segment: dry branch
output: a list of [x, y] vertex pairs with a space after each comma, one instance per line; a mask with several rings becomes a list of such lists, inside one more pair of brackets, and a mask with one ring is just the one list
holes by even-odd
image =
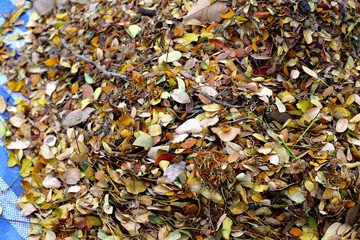
[[195, 89], [195, 91], [202, 95], [206, 98], [213, 102], [214, 102], [225, 107], [232, 108], [241, 108], [241, 107], [237, 105], [233, 105], [226, 102], [221, 101], [203, 92], [199, 90]]
[[99, 64], [77, 53], [67, 44], [65, 40], [61, 39], [61, 42], [65, 49], [66, 49], [73, 55], [77, 58], [88, 63], [92, 64], [105, 75], [109, 77], [114, 77], [119, 78], [126, 81], [130, 81], [130, 79], [125, 75], [112, 72], [110, 72], [105, 69]]

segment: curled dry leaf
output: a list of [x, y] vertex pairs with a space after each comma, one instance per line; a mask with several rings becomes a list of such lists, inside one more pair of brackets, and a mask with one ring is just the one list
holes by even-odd
[[202, 92], [212, 97], [214, 97], [218, 94], [217, 90], [212, 87], [208, 86], [203, 86], [199, 88], [201, 92]]
[[180, 89], [176, 89], [172, 91], [171, 96], [174, 100], [175, 101], [182, 104], [190, 103], [191, 101], [190, 97], [189, 96], [184, 90]]
[[74, 126], [78, 124], [87, 120], [92, 112], [96, 110], [95, 108], [87, 107], [84, 109], [77, 109], [69, 113], [62, 122], [62, 126], [65, 127], [69, 127]]
[[4, 113], [6, 109], [7, 105], [7, 104], [2, 95], [0, 95], [0, 113]]
[[49, 135], [45, 138], [44, 142], [47, 146], [51, 147], [55, 145], [56, 141], [56, 137], [53, 135]]
[[42, 183], [45, 188], [58, 188], [62, 185], [60, 181], [56, 178], [48, 175], [48, 176], [45, 177]]
[[21, 212], [21, 216], [25, 217], [30, 215], [32, 213], [36, 211], [37, 210], [33, 204], [32, 203], [28, 203], [22, 210]]
[[20, 115], [16, 115], [10, 118], [10, 123], [15, 127], [20, 128], [22, 124], [26, 122], [26, 118], [25, 120], [24, 116]]
[[230, 127], [230, 130], [225, 132], [225, 131], [221, 130], [224, 128], [218, 127], [214, 127], [210, 129], [221, 138], [220, 139], [225, 142], [229, 142], [233, 140], [240, 132], [240, 128]]
[[186, 121], [177, 128], [176, 128], [175, 132], [178, 134], [191, 133], [200, 133], [202, 130], [201, 123], [200, 125], [200, 120], [194, 118]]
[[227, 9], [226, 3], [224, 2], [219, 1], [212, 4], [210, 0], [199, 0], [192, 6], [187, 14], [183, 17], [185, 20], [190, 19], [196, 19], [201, 21], [218, 22], [222, 20], [221, 16], [220, 15], [223, 11]]
[[41, 154], [44, 158], [48, 160], [54, 158], [55, 156], [48, 145], [44, 144], [43, 144], [40, 149], [41, 150]]
[[25, 149], [29, 147], [30, 145], [30, 141], [26, 139], [18, 139], [14, 142], [11, 142], [7, 147], [7, 149]]
[[178, 176], [179, 176], [181, 172], [185, 167], [185, 162], [181, 161], [183, 162], [172, 164], [164, 171], [165, 182], [171, 182], [171, 183], [175, 181]]

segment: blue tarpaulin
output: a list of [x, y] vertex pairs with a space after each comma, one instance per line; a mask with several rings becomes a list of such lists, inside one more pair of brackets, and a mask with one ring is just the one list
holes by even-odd
[[[20, 179], [18, 179], [20, 170], [18, 166], [10, 168], [8, 166], [8, 152], [4, 147], [4, 142], [0, 139], [0, 187], [1, 191], [0, 196], [0, 204], [3, 210], [0, 221], [0, 231], [1, 235], [0, 239], [13, 240], [30, 239], [28, 238], [29, 228], [29, 218], [22, 217], [20, 213], [21, 211], [16, 206], [19, 196], [23, 193], [23, 189], [20, 183]], [[12, 13], [16, 8], [16, 0], [0, 0], [0, 24], [1, 26], [5, 21], [2, 13]], [[19, 94], [14, 93], [10, 94], [10, 90], [6, 88], [7, 77], [4, 73], [0, 73], [0, 94], [6, 99], [10, 95], [9, 102], [11, 105]], [[26, 26], [18, 26], [15, 30], [4, 37], [5, 41], [10, 36], [27, 31]], [[18, 50], [17, 48], [23, 45], [25, 41], [22, 40], [18, 41], [7, 41], [11, 48], [12, 49]], [[28, 23], [29, 16], [27, 12], [18, 19], [23, 21]], [[4, 122], [4, 118], [8, 117], [8, 113], [0, 114], [0, 122]], [[8, 188], [14, 182], [10, 189]]]

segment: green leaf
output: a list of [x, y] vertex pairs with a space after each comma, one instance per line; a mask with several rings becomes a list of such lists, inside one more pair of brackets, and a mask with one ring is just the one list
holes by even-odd
[[153, 140], [151, 136], [147, 134], [143, 134], [141, 135], [134, 141], [133, 145], [136, 146], [147, 148], [149, 148], [153, 146]]
[[309, 227], [313, 230], [317, 231], [318, 229], [317, 221], [315, 217], [311, 216], [309, 216], [308, 219]]
[[100, 87], [98, 87], [94, 92], [93, 94], [94, 100], [97, 100], [99, 97], [102, 91], [102, 88]]
[[128, 31], [129, 35], [133, 38], [135, 38], [141, 30], [141, 29], [142, 28], [137, 25], [130, 25]]
[[180, 89], [184, 90], [185, 92], [186, 88], [185, 83], [182, 79], [177, 77], [178, 87]]
[[174, 52], [167, 53], [159, 57], [158, 62], [159, 60], [159, 64], [163, 62], [173, 62], [179, 60], [182, 56], [181, 52], [179, 51], [172, 51]]
[[215, 240], [220, 240], [222, 235], [223, 228], [222, 227], [216, 232], [215, 236]]
[[0, 138], [1, 138], [5, 135], [7, 128], [5, 123], [0, 123]]
[[91, 84], [95, 83], [94, 82], [93, 78], [89, 75], [85, 73], [84, 74], [84, 75], [86, 83]]
[[148, 220], [149, 218], [149, 221], [153, 224], [162, 224], [163, 222], [163, 220], [159, 217], [155, 215], [149, 215]]
[[87, 215], [86, 217], [86, 221], [90, 222], [93, 226], [100, 226], [102, 225], [102, 221], [98, 218], [99, 217]]

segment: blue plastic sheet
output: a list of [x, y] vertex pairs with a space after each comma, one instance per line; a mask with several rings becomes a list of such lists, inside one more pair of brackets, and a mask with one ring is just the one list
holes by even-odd
[[[0, 231], [1, 235], [0, 239], [13, 240], [30, 239], [28, 238], [29, 228], [29, 219], [21, 216], [21, 211], [16, 206], [19, 196], [24, 192], [20, 182], [19, 174], [20, 170], [18, 166], [10, 168], [8, 166], [8, 152], [4, 147], [4, 143], [1, 139], [0, 142], [0, 204], [3, 210], [0, 221]], [[6, 88], [7, 77], [4, 73], [0, 73], [0, 94], [6, 99], [10, 96], [8, 103], [13, 104], [14, 100], [20, 94], [13, 93], [10, 95], [10, 90]], [[16, 8], [16, 0], [0, 0], [0, 24], [1, 26], [5, 21], [2, 13], [12, 13]], [[9, 37], [16, 34], [27, 31], [26, 26], [20, 26], [3, 38], [7, 40]], [[7, 44], [9, 44], [11, 48], [16, 50], [24, 44], [23, 40], [18, 41], [7, 41]], [[29, 13], [24, 13], [19, 19], [27, 23], [29, 18]], [[8, 117], [8, 113], [0, 114], [0, 122], [4, 122], [4, 118]], [[8, 188], [14, 181], [14, 183], [10, 189]]]

